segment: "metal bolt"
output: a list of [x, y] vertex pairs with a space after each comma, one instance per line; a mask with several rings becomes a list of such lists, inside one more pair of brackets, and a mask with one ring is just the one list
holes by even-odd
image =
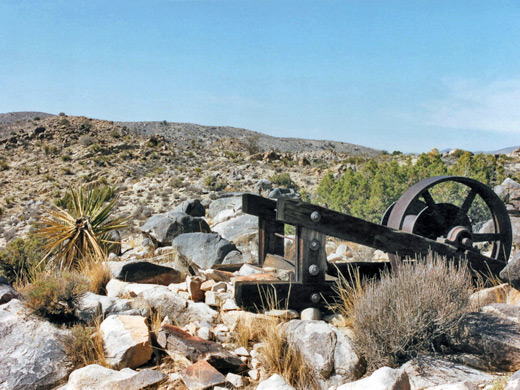
[[311, 213], [310, 217], [313, 222], [319, 222], [321, 219], [321, 214], [317, 211], [315, 211]]
[[310, 249], [314, 251], [318, 250], [319, 249], [321, 244], [320, 243], [318, 240], [314, 239], [309, 244]]
[[311, 302], [316, 303], [318, 303], [320, 301], [320, 297], [319, 293], [314, 293], [312, 294], [311, 294], [310, 298]]
[[309, 271], [310, 275], [315, 276], [319, 274], [320, 270], [320, 269], [317, 264], [312, 264], [311, 266], [310, 264]]

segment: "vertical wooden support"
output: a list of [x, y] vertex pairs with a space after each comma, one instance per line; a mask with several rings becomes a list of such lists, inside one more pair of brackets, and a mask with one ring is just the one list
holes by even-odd
[[326, 239], [325, 234], [303, 227], [297, 226], [297, 251], [296, 274], [297, 282], [306, 283], [324, 283], [327, 269], [326, 250], [325, 251]]
[[258, 260], [260, 266], [262, 266], [268, 253], [284, 257], [284, 238], [276, 235], [277, 234], [284, 236], [284, 223], [277, 221], [273, 218], [267, 218], [260, 216], [259, 219], [259, 237]]

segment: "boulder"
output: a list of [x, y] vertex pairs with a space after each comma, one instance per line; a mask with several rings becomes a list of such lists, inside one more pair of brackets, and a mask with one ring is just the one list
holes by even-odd
[[138, 316], [117, 315], [106, 318], [100, 325], [100, 329], [104, 344], [106, 362], [119, 369], [127, 367], [132, 368], [137, 368], [150, 360], [153, 352], [146, 318]]
[[143, 390], [153, 388], [166, 381], [168, 376], [160, 372], [149, 369], [145, 369], [138, 372], [128, 368], [119, 371], [110, 369], [96, 364], [94, 364], [79, 369], [71, 373], [67, 385], [59, 390], [97, 390], [101, 389], [106, 390]]
[[500, 285], [489, 288], [479, 290], [474, 293], [470, 296], [470, 302], [472, 306], [477, 308], [493, 303], [502, 303], [506, 301], [511, 289], [510, 285], [506, 283]]
[[516, 371], [508, 380], [504, 388], [504, 390], [520, 390], [520, 370], [518, 371]]
[[143, 283], [164, 285], [166, 286], [172, 283], [178, 283], [182, 281], [182, 275], [178, 270], [165, 266], [142, 260], [132, 260], [125, 262], [111, 262], [110, 266], [113, 277], [126, 282], [137, 283]]
[[242, 209], [242, 195], [238, 195], [240, 196], [224, 197], [215, 200], [209, 205], [208, 212], [208, 217], [213, 220], [221, 211], [226, 210], [233, 210], [235, 214]]
[[257, 390], [295, 390], [293, 387], [288, 384], [287, 383], [284, 379], [284, 378], [277, 374], [274, 374], [266, 380], [259, 383], [258, 387], [257, 385]]
[[228, 253], [237, 249], [235, 245], [217, 234], [213, 233], [186, 233], [180, 235], [173, 240], [172, 245], [175, 249], [179, 258], [180, 262], [188, 266], [192, 266], [194, 264], [198, 267], [205, 269], [210, 268], [216, 264], [221, 264]]
[[176, 323], [181, 326], [184, 326], [189, 323], [214, 323], [218, 315], [218, 312], [210, 308], [209, 306], [202, 302], [196, 302], [188, 301], [186, 307], [175, 319]]
[[18, 293], [10, 284], [6, 278], [0, 275], [0, 305], [4, 304], [8, 302], [13, 299], [21, 299], [21, 294]]
[[158, 344], [173, 356], [180, 355], [185, 357], [193, 362], [204, 360], [220, 371], [225, 373], [232, 372], [236, 373], [244, 370], [245, 366], [241, 359], [234, 355], [222, 346], [220, 344], [194, 336], [176, 326], [163, 324], [159, 331], [157, 339]]
[[9, 302], [0, 306], [0, 356], [0, 389], [11, 390], [38, 389], [43, 390], [53, 388], [65, 381], [71, 370], [70, 362], [65, 353], [62, 339], [68, 333], [64, 330], [59, 329], [49, 323], [31, 315], [18, 299], [13, 299]]
[[153, 288], [147, 289], [141, 292], [138, 296], [148, 303], [149, 306], [157, 311], [163, 316], [167, 316], [172, 319], [176, 319], [188, 306], [188, 301], [164, 286], [156, 286]]
[[482, 307], [481, 311], [485, 313], [489, 313], [510, 321], [520, 324], [520, 307], [516, 305], [512, 305], [504, 303], [492, 303], [492, 304]]
[[476, 384], [471, 382], [465, 381], [461, 382], [459, 382], [450, 384], [446, 384], [437, 386], [429, 387], [425, 390], [478, 390], [481, 388]]
[[211, 388], [220, 384], [224, 384], [226, 380], [225, 376], [223, 375], [211, 365], [205, 361], [200, 361], [180, 371], [180, 375], [184, 383], [189, 390], [203, 390]]
[[169, 246], [174, 238], [184, 233], [199, 232], [207, 233], [211, 231], [208, 224], [203, 218], [193, 217], [185, 213], [177, 212], [171, 212], [166, 215], [164, 214], [158, 214], [151, 217], [139, 230], [149, 237], [160, 246]]
[[504, 269], [500, 273], [500, 278], [505, 281], [506, 281], [517, 290], [520, 290], [520, 252], [519, 250], [508, 263]]
[[184, 201], [178, 205], [173, 209], [173, 212], [180, 212], [185, 213], [194, 217], [205, 217], [205, 208], [198, 199], [190, 199], [185, 201]]
[[137, 315], [145, 317], [149, 317], [149, 308], [145, 305], [141, 305], [130, 299], [118, 299], [108, 296], [98, 295], [87, 291], [80, 299], [75, 308], [75, 314], [77, 318], [85, 322], [89, 322], [99, 317], [107, 317], [111, 315]]
[[327, 378], [334, 373], [341, 375], [346, 380], [350, 381], [358, 379], [362, 374], [363, 366], [360, 359], [355, 352], [349, 337], [341, 333], [333, 326], [322, 321], [306, 320], [291, 320], [283, 326], [288, 342], [300, 351], [303, 355], [305, 359], [315, 370], [321, 377]]
[[388, 390], [411, 390], [410, 383], [407, 373], [403, 370], [399, 369], [393, 369], [389, 367], [381, 367], [369, 376], [363, 379], [357, 381], [344, 384], [338, 387], [337, 390], [363, 390], [367, 389]]
[[268, 194], [268, 198], [277, 199], [279, 199], [285, 197], [285, 198], [298, 199], [300, 198], [299, 194], [295, 192], [295, 190], [291, 188], [275, 188]]
[[495, 314], [482, 312], [468, 314], [459, 324], [455, 334], [447, 339], [451, 348], [457, 351], [485, 356], [489, 365], [488, 369], [492, 369], [506, 371], [514, 371], [520, 369], [520, 325], [517, 323]]
[[[258, 233], [258, 217], [253, 215], [244, 214], [213, 226], [212, 228], [213, 232], [220, 234], [224, 238], [234, 243], [240, 250], [253, 250], [257, 249]], [[252, 243], [255, 243], [252, 248]]]
[[444, 385], [462, 382], [468, 382], [478, 384], [494, 381], [495, 377], [491, 375], [464, 365], [445, 360], [427, 356], [421, 356], [404, 364], [401, 369], [407, 373], [409, 378], [411, 390], [422, 389], [435, 386]]

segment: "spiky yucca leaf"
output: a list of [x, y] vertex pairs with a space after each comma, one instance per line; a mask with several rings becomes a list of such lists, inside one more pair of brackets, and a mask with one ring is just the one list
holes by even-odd
[[46, 214], [42, 219], [42, 226], [37, 233], [46, 241], [44, 248], [47, 252], [46, 256], [51, 258], [50, 264], [62, 269], [70, 269], [77, 268], [79, 261], [87, 258], [105, 258], [104, 244], [112, 242], [108, 240], [110, 231], [126, 227], [126, 218], [109, 220], [117, 199], [113, 198], [110, 202], [106, 202], [107, 195], [106, 191], [101, 191], [95, 187], [89, 188], [80, 187], [79, 189], [69, 189], [70, 200], [70, 210], [65, 210], [58, 207], [47, 210]]

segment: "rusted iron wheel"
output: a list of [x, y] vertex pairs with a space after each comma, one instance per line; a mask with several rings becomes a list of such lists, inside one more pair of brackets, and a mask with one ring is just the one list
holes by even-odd
[[[387, 209], [381, 223], [389, 227], [447, 243], [458, 247], [462, 250], [477, 250], [485, 244], [487, 245], [485, 255], [493, 259], [500, 260], [507, 262], [511, 251], [512, 241], [512, 230], [510, 220], [504, 204], [498, 196], [487, 186], [473, 179], [454, 176], [437, 176], [420, 181], [411, 187], [402, 195], [398, 201]], [[435, 199], [440, 185], [447, 182], [453, 182], [464, 187], [461, 191], [464, 195], [457, 204], [441, 201]], [[470, 214], [471, 206], [478, 201], [482, 208], [487, 208], [486, 214], [491, 221], [492, 226], [489, 233], [478, 233], [478, 227]], [[392, 264], [396, 264], [400, 260], [398, 256], [389, 255]]]

